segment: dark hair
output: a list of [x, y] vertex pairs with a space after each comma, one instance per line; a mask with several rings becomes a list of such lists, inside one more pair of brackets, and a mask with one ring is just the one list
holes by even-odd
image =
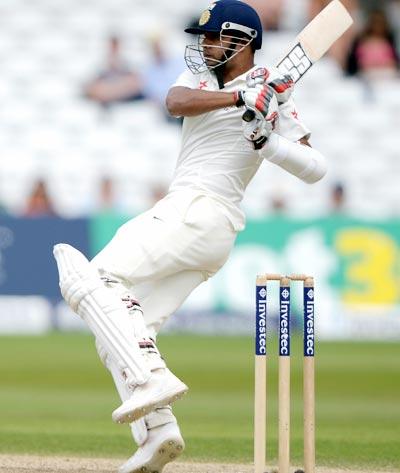
[[394, 34], [385, 11], [381, 9], [374, 9], [369, 12], [368, 18], [365, 27], [361, 34], [361, 37], [364, 38], [368, 36], [372, 33], [373, 29], [373, 24], [374, 20], [378, 17], [383, 21], [385, 29], [384, 37], [388, 40], [392, 42], [394, 39]]

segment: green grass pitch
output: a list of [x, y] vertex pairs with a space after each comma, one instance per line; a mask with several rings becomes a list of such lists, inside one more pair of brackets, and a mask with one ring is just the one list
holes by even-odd
[[[112, 424], [111, 411], [120, 404], [110, 377], [97, 358], [92, 338], [87, 335], [55, 334], [37, 337], [0, 337], [0, 452], [105, 457], [129, 457], [134, 450], [128, 427]], [[318, 342], [316, 364], [317, 434], [317, 460], [319, 465], [356, 466], [371, 470], [385, 468], [400, 469], [400, 345], [396, 343], [370, 343]], [[186, 459], [205, 461], [211, 460], [250, 463], [252, 458], [253, 400], [253, 345], [251, 337], [207, 337], [180, 335], [160, 337], [159, 345], [169, 365], [191, 388], [184, 400], [177, 403], [175, 411], [187, 443]], [[295, 338], [292, 359], [292, 455], [294, 463], [301, 464], [302, 452], [301, 341]], [[270, 356], [268, 447], [269, 461], [277, 461], [277, 358]], [[276, 353], [276, 343], [271, 350]]]

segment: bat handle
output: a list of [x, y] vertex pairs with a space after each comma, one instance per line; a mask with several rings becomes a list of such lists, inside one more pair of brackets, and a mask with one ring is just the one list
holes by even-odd
[[255, 118], [255, 114], [254, 111], [247, 109], [242, 116], [242, 119], [246, 122], [250, 122]]

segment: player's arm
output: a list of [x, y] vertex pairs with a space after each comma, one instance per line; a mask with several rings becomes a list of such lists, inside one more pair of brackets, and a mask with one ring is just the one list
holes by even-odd
[[290, 98], [290, 94], [281, 95], [281, 91], [275, 89], [274, 84], [268, 86], [274, 93], [265, 94], [254, 89], [254, 93], [250, 94], [246, 91], [246, 99], [251, 97], [254, 104], [258, 104], [264, 99], [263, 108], [266, 113], [261, 116], [257, 106], [250, 104], [250, 109], [254, 111], [255, 118], [249, 122], [244, 121], [244, 136], [252, 143], [255, 150], [259, 150], [260, 156], [269, 161], [275, 164], [307, 183], [311, 184], [317, 182], [326, 174], [327, 168], [326, 159], [321, 153], [310, 146], [307, 135], [302, 137], [299, 141], [294, 142], [274, 132], [275, 126], [274, 120], [276, 107], [278, 104], [278, 109], [286, 104]]
[[[307, 136], [305, 136], [295, 143], [282, 136], [272, 131], [270, 132], [270, 127], [260, 126], [255, 123], [257, 128], [255, 139], [257, 143], [261, 143], [261, 146], [255, 146], [259, 151], [260, 156], [270, 162], [280, 167], [286, 171], [302, 180], [304, 182], [310, 184], [316, 183], [324, 177], [327, 171], [327, 164], [325, 156], [317, 150], [311, 147]], [[250, 135], [245, 129], [245, 135], [248, 140]], [[247, 128], [251, 124], [246, 124]], [[254, 143], [253, 139], [250, 140]]]
[[325, 156], [317, 150], [311, 147], [310, 143], [306, 137], [302, 138], [299, 142], [292, 142], [285, 138], [275, 133], [271, 133], [267, 143], [260, 151], [260, 155], [265, 159], [277, 165], [296, 177], [309, 184], [316, 183], [324, 177], [327, 171], [327, 165]]
[[194, 116], [213, 111], [226, 107], [239, 106], [245, 105], [244, 103], [240, 98], [237, 93], [214, 91], [208, 91], [179, 86], [175, 86], [170, 89], [166, 99], [166, 105], [169, 112], [172, 116], [179, 117], [181, 116], [186, 117]]
[[[324, 177], [327, 171], [327, 162], [325, 156], [320, 152], [312, 147], [309, 141], [309, 135], [304, 136], [296, 142], [291, 141], [281, 135], [273, 134], [268, 144], [261, 152], [262, 156], [271, 162], [273, 162], [288, 172], [294, 175], [303, 181], [309, 184], [316, 183]], [[285, 103], [289, 106], [289, 110], [294, 110], [288, 101], [290, 98], [290, 94], [279, 107], [285, 107]]]

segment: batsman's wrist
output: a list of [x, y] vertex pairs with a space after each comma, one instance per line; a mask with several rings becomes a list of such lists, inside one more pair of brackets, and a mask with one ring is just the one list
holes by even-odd
[[245, 105], [244, 96], [244, 91], [240, 90], [238, 91], [233, 92], [234, 98], [234, 102], [236, 107], [241, 107]]

